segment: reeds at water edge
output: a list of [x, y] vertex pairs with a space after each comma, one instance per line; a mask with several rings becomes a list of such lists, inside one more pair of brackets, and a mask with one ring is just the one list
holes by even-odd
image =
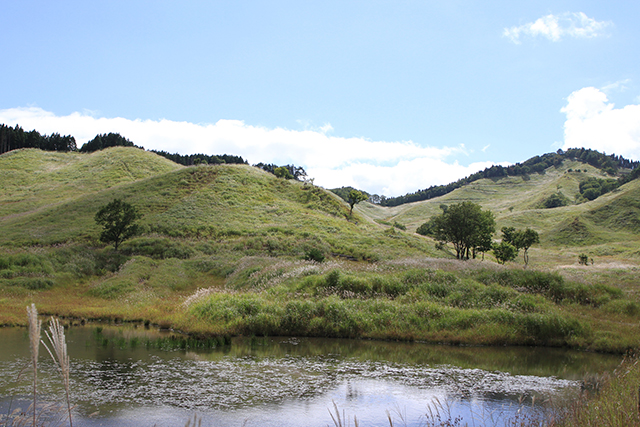
[[33, 426], [36, 426], [36, 414], [37, 392], [37, 369], [41, 329], [42, 321], [38, 319], [36, 306], [32, 302], [31, 306], [27, 306], [29, 330], [30, 347], [33, 370]]
[[60, 324], [59, 320], [52, 317], [49, 327], [49, 332], [45, 330], [45, 334], [50, 342], [53, 352], [42, 339], [41, 342], [47, 350], [57, 367], [61, 375], [65, 389], [70, 427], [73, 427], [71, 413], [70, 395], [69, 391], [70, 385], [69, 377], [70, 365], [65, 336], [64, 331], [64, 327]]

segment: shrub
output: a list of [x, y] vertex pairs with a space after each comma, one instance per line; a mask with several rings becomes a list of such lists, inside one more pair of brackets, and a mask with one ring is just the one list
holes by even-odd
[[304, 259], [308, 261], [323, 262], [325, 259], [324, 253], [319, 249], [315, 248], [312, 248], [305, 252], [305, 256]]
[[101, 283], [92, 289], [91, 288], [90, 294], [96, 297], [108, 299], [115, 299], [133, 291], [135, 288], [133, 284], [127, 281], [119, 281], [115, 282], [111, 281], [108, 281]]
[[405, 225], [398, 223], [400, 222], [395, 221], [393, 224], [393, 228], [394, 227], [401, 230], [406, 231], [407, 227]]
[[542, 202], [542, 207], [547, 209], [565, 206], [568, 204], [568, 199], [561, 193], [554, 193]]
[[505, 264], [506, 262], [515, 260], [517, 256], [518, 251], [514, 246], [507, 242], [504, 241], [499, 244], [494, 244], [492, 248], [497, 261], [501, 264]]

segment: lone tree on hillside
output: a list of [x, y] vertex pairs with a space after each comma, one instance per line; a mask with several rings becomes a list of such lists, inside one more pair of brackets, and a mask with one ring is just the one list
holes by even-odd
[[134, 222], [141, 217], [135, 208], [131, 204], [124, 202], [119, 199], [114, 199], [113, 201], [104, 206], [99, 209], [94, 218], [97, 224], [102, 226], [103, 230], [100, 236], [100, 241], [107, 244], [114, 243], [116, 252], [120, 243], [136, 234], [138, 230], [138, 225]]
[[355, 205], [356, 204], [362, 201], [367, 200], [367, 196], [361, 192], [357, 190], [351, 190], [348, 196], [348, 200], [347, 200], [350, 206], [350, 216], [352, 213], [353, 209]]
[[435, 217], [431, 223], [431, 229], [436, 239], [442, 242], [448, 242], [453, 243], [456, 253], [457, 259], [469, 259], [470, 253], [477, 251], [483, 252], [487, 250], [492, 236], [495, 231], [495, 221], [492, 212], [482, 210], [480, 205], [470, 202], [462, 202], [450, 206], [441, 214]]

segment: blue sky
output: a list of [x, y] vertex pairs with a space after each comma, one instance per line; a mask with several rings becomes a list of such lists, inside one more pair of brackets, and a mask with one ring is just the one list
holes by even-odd
[[80, 145], [99, 133], [118, 132], [145, 148], [174, 152], [241, 155], [249, 161], [303, 165], [316, 184], [328, 187], [349, 185], [390, 197], [454, 180], [495, 163], [513, 163], [561, 148], [583, 146], [640, 160], [640, 3], [629, 1], [239, 1], [7, 1], [0, 1], [0, 49], [2, 53], [0, 122], [42, 132], [74, 135]]

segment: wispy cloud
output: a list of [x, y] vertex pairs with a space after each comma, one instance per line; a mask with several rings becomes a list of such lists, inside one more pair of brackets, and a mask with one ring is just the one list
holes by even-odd
[[522, 25], [504, 29], [503, 36], [509, 38], [513, 43], [520, 44], [522, 36], [534, 37], [543, 37], [554, 42], [560, 41], [563, 37], [582, 38], [593, 38], [608, 35], [607, 30], [614, 24], [609, 21], [597, 21], [582, 12], [567, 12], [559, 15], [550, 14], [542, 17], [533, 22]]
[[564, 142], [563, 149], [584, 147], [598, 150], [609, 154], [613, 153], [636, 160], [640, 160], [640, 105], [634, 104], [628, 105], [622, 108], [615, 108], [614, 103], [609, 103], [606, 95], [603, 90], [592, 87], [586, 87], [571, 93], [567, 99], [567, 105], [560, 110], [567, 115], [564, 127]]
[[213, 124], [198, 124], [165, 120], [131, 120], [123, 118], [105, 118], [78, 112], [65, 116], [60, 116], [36, 107], [0, 110], [0, 123], [19, 124], [26, 130], [35, 129], [42, 133], [49, 134], [54, 132], [73, 135], [80, 146], [99, 133], [117, 132], [145, 148], [188, 154], [196, 153], [241, 155], [251, 163], [263, 162], [281, 164], [296, 164], [304, 167], [317, 184], [329, 188], [350, 185], [370, 192], [390, 196], [403, 194], [433, 185], [446, 184], [489, 166], [491, 162], [474, 163], [465, 167], [450, 159], [454, 156], [467, 153], [464, 146], [452, 147], [423, 147], [411, 141], [374, 141], [364, 138], [347, 138], [329, 135], [334, 130], [329, 123], [321, 127], [298, 130], [279, 128], [272, 129], [250, 125], [238, 120], [221, 120]]

